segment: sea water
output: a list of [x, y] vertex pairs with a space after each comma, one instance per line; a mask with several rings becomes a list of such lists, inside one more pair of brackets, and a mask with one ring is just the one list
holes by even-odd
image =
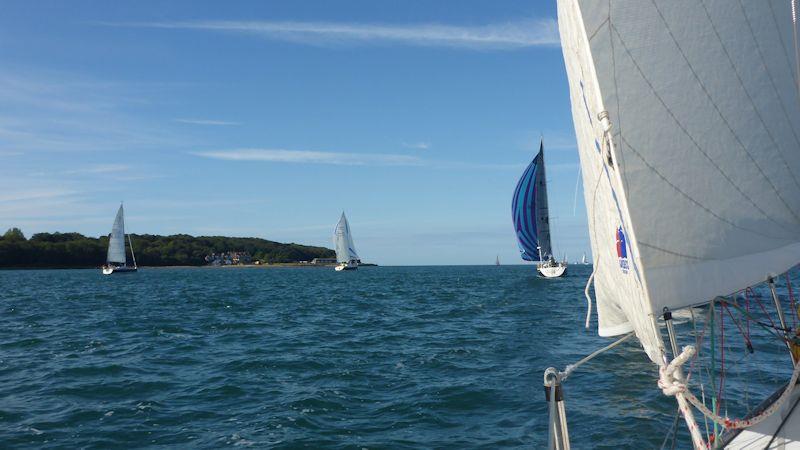
[[[97, 270], [0, 271], [0, 448], [215, 448], [250, 446], [258, 448], [543, 448], [547, 441], [547, 410], [542, 383], [542, 372], [549, 366], [562, 368], [610, 342], [583, 327], [586, 302], [582, 292], [591, 266], [573, 266], [563, 279], [538, 279], [532, 266], [368, 267], [347, 273], [325, 268], [142, 268], [138, 273], [104, 276]], [[674, 421], [675, 403], [656, 388], [656, 369], [632, 339], [582, 367], [565, 384], [566, 405], [573, 448], [658, 448]], [[683, 435], [677, 447], [689, 445]]]

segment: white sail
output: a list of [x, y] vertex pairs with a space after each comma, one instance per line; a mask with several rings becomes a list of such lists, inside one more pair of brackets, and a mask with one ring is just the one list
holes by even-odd
[[120, 205], [109, 238], [109, 242], [107, 254], [107, 263], [113, 263], [126, 264], [124, 218], [123, 205]]
[[356, 261], [360, 259], [355, 249], [348, 222], [344, 213], [343, 212], [335, 229], [334, 236], [334, 247], [336, 252], [337, 262], [345, 262]]
[[662, 344], [655, 320], [665, 306], [674, 309], [708, 301], [718, 295], [728, 295], [788, 269], [800, 260], [800, 113], [795, 81], [790, 1], [685, 0], [664, 2], [652, 0], [558, 0], [558, 13], [563, 53], [569, 79], [573, 118], [578, 142], [595, 267], [594, 278], [600, 335], [614, 335], [634, 330], [651, 359], [661, 364]]

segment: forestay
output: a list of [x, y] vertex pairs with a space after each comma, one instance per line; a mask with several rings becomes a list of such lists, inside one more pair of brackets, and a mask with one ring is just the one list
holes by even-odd
[[665, 307], [676, 309], [709, 301], [712, 297], [730, 294], [786, 271], [800, 260], [800, 116], [797, 97], [790, 2], [782, 0], [679, 0], [661, 3], [654, 0], [558, 0], [559, 25], [584, 180], [584, 188], [595, 267], [595, 284], [600, 334], [610, 336], [634, 330], [651, 359], [661, 364], [662, 345], [655, 319]]
[[334, 236], [334, 244], [337, 260], [337, 262], [348, 262], [360, 259], [355, 249], [348, 222], [344, 213], [343, 212], [335, 229]]
[[107, 253], [107, 262], [125, 264], [126, 262], [125, 242], [124, 217], [123, 206], [120, 204], [109, 238], [109, 243]]
[[543, 142], [541, 142], [539, 152], [523, 173], [515, 189], [512, 201], [512, 218], [522, 259], [530, 261], [539, 260], [540, 253], [544, 259], [552, 254], [548, 210], [546, 181], [545, 174]]

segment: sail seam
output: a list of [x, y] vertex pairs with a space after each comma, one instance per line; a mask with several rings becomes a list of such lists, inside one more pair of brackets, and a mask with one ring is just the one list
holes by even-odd
[[[666, 30], [676, 47], [681, 56], [686, 63], [692, 74], [714, 109], [744, 153], [762, 176], [767, 182], [787, 209], [795, 218], [798, 223], [800, 223], [800, 217], [788, 204], [772, 181], [766, 174], [763, 169], [758, 163], [744, 144], [716, 103], [705, 85], [702, 81], [676, 38], [669, 25], [655, 1], [651, 0], [651, 3], [664, 24]], [[750, 29], [751, 35], [754, 34]], [[747, 19], [745, 13], [745, 21]], [[784, 113], [786, 114], [785, 108]]]
[[706, 153], [695, 139], [678, 119], [655, 89], [651, 82], [644, 73], [636, 60], [631, 53], [624, 40], [617, 29], [611, 24], [623, 47], [645, 82], [649, 86], [651, 91], [684, 134], [688, 137], [700, 153], [719, 171], [732, 187], [758, 211], [766, 218], [782, 228], [786, 229], [783, 225], [770, 216], [752, 199], [739, 188], [725, 171]]
[[[738, 69], [722, 39], [706, 5], [701, 0], [701, 4], [705, 12], [712, 29], [723, 51], [726, 56], [741, 87], [747, 97], [764, 129], [772, 142], [786, 169], [790, 174], [796, 186], [800, 189], [800, 184], [782, 152], [778, 143], [763, 117], [752, 96], [745, 86]], [[800, 147], [800, 140], [797, 135], [784, 107], [783, 109], [784, 115], [792, 132], [796, 144]], [[779, 102], [782, 103], [771, 76], [769, 76]], [[755, 36], [751, 30], [751, 34], [758, 47]], [[746, 14], [743, 9], [743, 14], [747, 21]], [[766, 72], [766, 65], [764, 65], [765, 70]]]
[[[751, 36], [756, 47], [757, 52], [763, 68], [769, 79], [774, 92], [795, 138], [795, 140], [800, 146], [800, 140], [797, 135], [794, 125], [790, 119], [784, 103], [780, 95], [772, 75], [767, 65], [759, 42], [752, 27], [750, 20], [745, 10], [744, 5], [741, 0], [738, 1], [744, 18]], [[797, 180], [792, 172], [793, 177], [797, 184]]]
[[711, 209], [680, 189], [648, 162], [640, 152], [627, 141], [623, 135], [620, 140], [630, 149], [632, 153], [640, 159], [647, 167], [650, 170], [676, 191], [688, 200], [708, 213], [717, 219], [735, 228], [745, 231], [770, 239], [790, 242], [794, 241], [794, 238], [790, 238], [778, 237], [765, 234], [743, 227], [734, 223], [711, 210]]
[[[795, 72], [795, 68], [791, 63], [791, 59], [792, 59], [789, 55], [788, 47], [786, 45], [781, 32], [780, 34], [780, 27], [778, 23], [777, 17], [771, 1], [768, 1], [767, 3], [770, 9], [772, 18], [780, 41], [786, 57], [786, 66], [792, 80], [796, 89], [796, 93], [800, 94], [800, 91], [797, 90], [798, 85], [797, 78], [798, 74]], [[794, 32], [794, 23], [793, 25], [793, 34]]]

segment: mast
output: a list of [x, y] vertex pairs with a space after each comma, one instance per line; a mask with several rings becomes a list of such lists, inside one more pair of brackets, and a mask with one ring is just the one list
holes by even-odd
[[131, 251], [133, 266], [135, 269], [137, 266], [137, 265], [131, 239], [131, 235], [129, 233], [128, 236], [128, 240]]

